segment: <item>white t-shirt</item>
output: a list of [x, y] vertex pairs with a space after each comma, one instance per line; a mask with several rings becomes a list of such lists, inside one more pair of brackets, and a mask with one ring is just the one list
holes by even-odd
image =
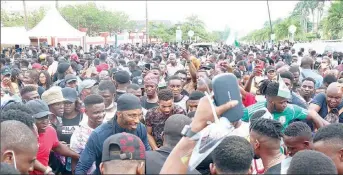
[[176, 102], [173, 102], [176, 104], [181, 107], [186, 111], [187, 111], [186, 104], [186, 103], [189, 98], [189, 97], [185, 95], [180, 101]]
[[184, 70], [184, 66], [180, 64], [175, 65], [177, 66], [171, 66], [170, 64], [168, 65], [167, 66], [167, 72], [168, 76], [172, 76], [179, 70]]
[[[76, 128], [76, 129], [73, 133], [70, 140], [70, 149], [74, 151], [79, 154], [84, 150], [89, 137], [93, 131], [94, 129], [88, 126], [87, 122], [86, 124], [80, 124], [80, 127]], [[94, 172], [96, 168], [96, 166], [95, 161], [92, 166], [87, 172], [87, 174], [92, 174], [92, 172]]]

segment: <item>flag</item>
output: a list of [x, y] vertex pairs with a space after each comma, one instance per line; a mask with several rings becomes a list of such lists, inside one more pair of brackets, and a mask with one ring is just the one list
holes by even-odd
[[236, 47], [240, 47], [240, 46], [239, 42], [235, 39], [234, 44]]
[[278, 80], [279, 78], [279, 87], [277, 96], [285, 98], [291, 98], [291, 93], [287, 86], [284, 82], [280, 75], [279, 74]]

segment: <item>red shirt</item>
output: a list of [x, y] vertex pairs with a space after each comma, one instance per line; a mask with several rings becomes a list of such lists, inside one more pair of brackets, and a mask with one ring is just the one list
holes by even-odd
[[[48, 166], [49, 159], [49, 155], [51, 150], [59, 145], [59, 141], [57, 135], [57, 134], [54, 128], [50, 126], [49, 126], [45, 129], [47, 130], [43, 133], [39, 133], [38, 144], [39, 144], [39, 148], [37, 154], [37, 159], [39, 162], [45, 166]], [[45, 173], [36, 170], [31, 172], [29, 173], [32, 174], [40, 174]]]
[[256, 100], [254, 95], [250, 93], [246, 93], [245, 99], [242, 101], [244, 102], [242, 102], [245, 107], [247, 107], [256, 103]]

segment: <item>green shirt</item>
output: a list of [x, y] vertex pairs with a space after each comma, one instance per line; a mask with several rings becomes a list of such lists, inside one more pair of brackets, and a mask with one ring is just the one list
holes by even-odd
[[[307, 118], [308, 112], [307, 110], [292, 104], [287, 104], [287, 106], [284, 111], [280, 113], [276, 112], [272, 113], [273, 118], [281, 123], [285, 129], [288, 126], [289, 122], [295, 119], [298, 119], [303, 120]], [[244, 114], [242, 118], [243, 121], [248, 122], [249, 122], [250, 117], [256, 112], [266, 107], [266, 101], [262, 102], [258, 102], [255, 104], [244, 109]]]

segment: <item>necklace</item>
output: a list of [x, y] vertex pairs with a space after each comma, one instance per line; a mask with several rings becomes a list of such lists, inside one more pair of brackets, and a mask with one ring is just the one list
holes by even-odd
[[268, 163], [267, 167], [264, 168], [264, 173], [271, 167], [279, 163], [280, 163], [280, 161], [284, 159], [284, 155], [283, 154], [279, 154], [279, 155]]

